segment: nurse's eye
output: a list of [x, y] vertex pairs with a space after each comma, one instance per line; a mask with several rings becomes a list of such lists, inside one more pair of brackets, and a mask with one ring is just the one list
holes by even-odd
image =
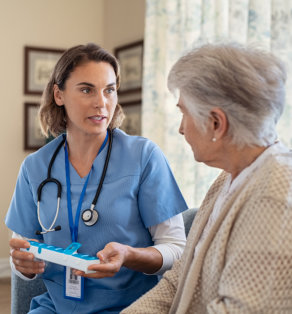
[[91, 88], [87, 87], [83, 87], [82, 89], [81, 87], [81, 92], [85, 94], [89, 94], [91, 92]]
[[115, 92], [116, 91], [115, 87], [110, 87], [105, 90], [105, 91], [107, 94], [111, 94]]

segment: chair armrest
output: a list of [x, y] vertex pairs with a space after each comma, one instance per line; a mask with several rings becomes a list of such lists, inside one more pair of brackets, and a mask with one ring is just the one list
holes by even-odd
[[195, 216], [198, 209], [196, 208], [190, 208], [182, 213], [183, 218], [185, 227], [185, 231], [187, 237], [188, 234], [190, 229]]
[[46, 292], [46, 288], [41, 278], [37, 278], [34, 280], [25, 281], [12, 272], [11, 275], [11, 314], [25, 314], [29, 312], [31, 299], [35, 296], [39, 295]]

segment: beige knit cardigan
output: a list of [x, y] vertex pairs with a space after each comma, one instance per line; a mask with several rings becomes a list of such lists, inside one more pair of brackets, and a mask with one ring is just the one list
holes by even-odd
[[226, 178], [226, 173], [221, 173], [207, 194], [191, 228], [184, 253], [180, 261], [176, 262], [172, 269], [166, 273], [157, 286], [122, 312], [126, 314], [137, 313], [176, 313], [180, 314], [187, 313], [240, 313], [285, 314], [292, 313], [292, 153], [287, 150], [278, 154], [269, 156], [261, 167], [254, 172], [252, 178], [246, 181], [241, 189], [223, 204], [220, 214], [204, 240], [198, 253], [194, 259], [194, 250], [211, 213], [216, 199]]

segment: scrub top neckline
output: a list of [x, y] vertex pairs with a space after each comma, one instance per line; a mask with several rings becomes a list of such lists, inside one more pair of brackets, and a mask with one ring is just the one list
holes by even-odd
[[[104, 161], [106, 157], [107, 149], [108, 151], [109, 140], [107, 140], [107, 142], [103, 149], [102, 150], [95, 158], [92, 165], [91, 171], [94, 172], [96, 168], [97, 169], [101, 169], [100, 171], [100, 175], [101, 175], [104, 163]], [[84, 177], [82, 177], [80, 176], [74, 167], [69, 160], [70, 177], [71, 183], [76, 184], [84, 184], [88, 175], [87, 173]], [[62, 159], [64, 159], [63, 162], [65, 159], [65, 148], [63, 148], [64, 151], [62, 155]], [[88, 183], [90, 186], [90, 180], [91, 182], [90, 178]], [[92, 177], [92, 176], [93, 175], [89, 176]]]

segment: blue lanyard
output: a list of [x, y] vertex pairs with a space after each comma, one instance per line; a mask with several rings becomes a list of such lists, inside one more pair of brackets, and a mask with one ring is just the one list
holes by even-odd
[[[76, 212], [75, 218], [75, 222], [73, 223], [72, 203], [71, 200], [71, 191], [70, 174], [69, 161], [67, 145], [67, 139], [65, 142], [65, 164], [66, 174], [67, 196], [67, 205], [69, 221], [70, 230], [71, 234], [72, 242], [77, 242], [78, 232], [79, 219], [81, 210], [82, 203], [84, 198], [87, 186], [92, 169], [92, 167], [87, 177], [82, 190], [79, 200]], [[98, 154], [102, 151], [106, 144], [108, 139], [108, 131], [105, 139], [103, 143], [98, 152]]]

